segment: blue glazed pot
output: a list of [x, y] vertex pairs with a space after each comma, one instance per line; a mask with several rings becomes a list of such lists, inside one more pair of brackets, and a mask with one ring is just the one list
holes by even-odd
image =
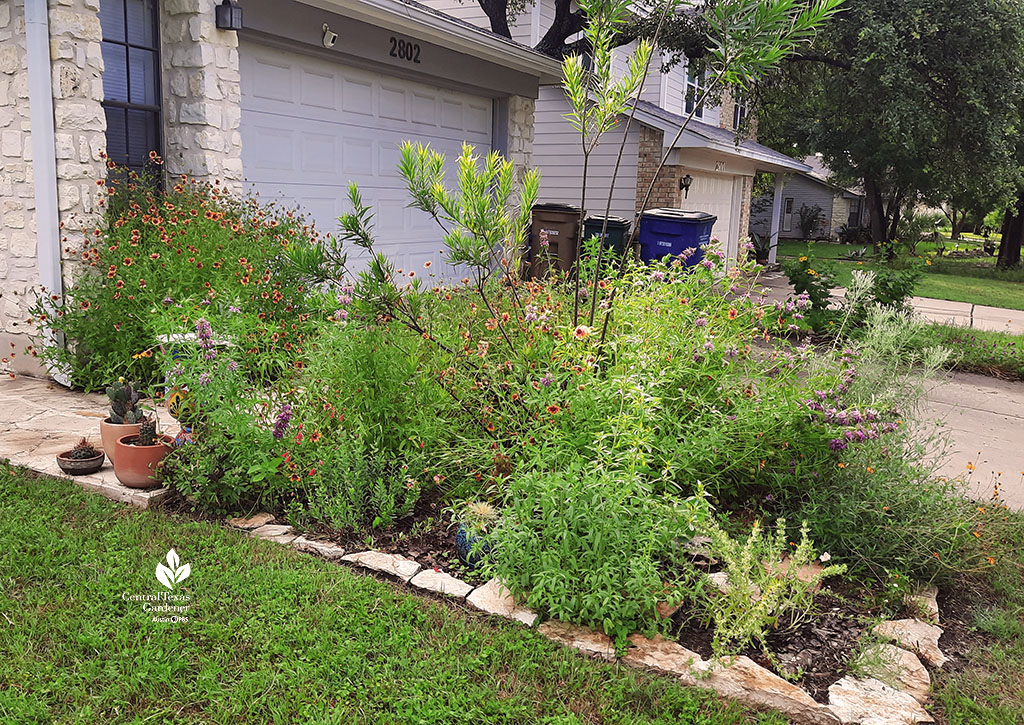
[[483, 560], [491, 551], [491, 544], [485, 540], [477, 549], [475, 553], [473, 549], [481, 539], [475, 534], [464, 524], [460, 524], [456, 537], [456, 550], [459, 558], [465, 565], [471, 569], [477, 568]]

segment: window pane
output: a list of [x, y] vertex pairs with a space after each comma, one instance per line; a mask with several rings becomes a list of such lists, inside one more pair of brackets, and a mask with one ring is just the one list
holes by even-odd
[[156, 54], [152, 51], [130, 48], [129, 52], [130, 86], [130, 103], [156, 105], [158, 101], [155, 85], [156, 79]]
[[135, 168], [142, 168], [149, 160], [149, 154], [151, 150], [158, 151], [158, 137], [157, 133], [158, 117], [156, 113], [147, 111], [127, 110], [127, 140], [129, 165]]
[[106, 152], [109, 159], [119, 164], [126, 164], [127, 157], [126, 113], [124, 109], [106, 107], [105, 110], [107, 127], [106, 132]]
[[149, 47], [155, 47], [153, 36], [154, 17], [152, 0], [127, 0], [127, 38], [128, 42]]
[[101, 44], [101, 49], [105, 67], [102, 75], [105, 100], [114, 100], [124, 102], [129, 101], [128, 94], [127, 49], [123, 46], [105, 42]]
[[123, 0], [101, 0], [99, 16], [100, 17], [103, 40], [125, 41], [125, 33], [124, 10]]

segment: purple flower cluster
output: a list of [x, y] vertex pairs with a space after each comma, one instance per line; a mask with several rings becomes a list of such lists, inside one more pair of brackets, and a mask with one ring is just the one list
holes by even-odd
[[339, 307], [333, 314], [333, 318], [338, 321], [345, 322], [349, 316], [349, 312], [346, 308], [352, 303], [352, 296], [354, 292], [354, 285], [347, 281], [341, 288], [340, 293], [337, 295], [336, 300]]
[[292, 417], [292, 408], [290, 404], [284, 404], [281, 409], [275, 422], [272, 435], [276, 440], [281, 440], [283, 437]]
[[199, 343], [199, 347], [203, 350], [203, 359], [209, 361], [214, 360], [218, 354], [212, 338], [212, 327], [206, 319], [202, 318], [196, 322], [196, 332]]

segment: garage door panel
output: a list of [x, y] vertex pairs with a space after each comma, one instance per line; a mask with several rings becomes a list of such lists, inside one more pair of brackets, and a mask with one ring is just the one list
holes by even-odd
[[336, 98], [338, 81], [334, 74], [323, 72], [318, 72], [302, 69], [300, 83], [300, 97], [302, 105], [316, 108], [327, 109], [333, 111], [337, 110]]
[[[481, 155], [490, 149], [492, 100], [296, 53], [244, 41], [241, 45], [243, 165], [247, 185], [264, 199], [276, 199], [289, 206], [299, 206], [322, 232], [335, 233], [339, 214], [351, 210], [346, 191], [350, 180], [358, 183], [365, 203], [373, 209], [377, 249], [388, 254], [397, 266], [428, 278], [431, 272], [444, 274], [442, 231], [428, 214], [411, 208], [404, 183], [397, 170], [403, 140], [420, 141], [447, 155], [446, 176], [450, 184], [457, 176], [457, 160], [464, 140], [478, 147]], [[349, 259], [356, 264], [367, 259], [361, 249], [348, 249]], [[465, 273], [459, 269], [445, 276], [457, 278]]]

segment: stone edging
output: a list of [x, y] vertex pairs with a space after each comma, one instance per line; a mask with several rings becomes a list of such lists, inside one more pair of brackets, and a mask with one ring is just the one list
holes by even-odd
[[[939, 649], [937, 591], [933, 588], [913, 597], [912, 607], [936, 623], [929, 623], [917, 618], [883, 622], [873, 627], [873, 634], [896, 644], [880, 643], [868, 648], [860, 660], [863, 677], [847, 675], [829, 687], [829, 705], [820, 704], [802, 689], [743, 656], [712, 662], [672, 641], [635, 634], [628, 637], [632, 645], [624, 656], [617, 657], [612, 640], [604, 633], [556, 620], [547, 620], [535, 628], [548, 639], [593, 657], [672, 675], [686, 685], [705, 688], [750, 707], [776, 709], [797, 723], [880, 725], [930, 723], [935, 721], [924, 708], [930, 689], [930, 676], [918, 656], [938, 669], [948, 660]], [[463, 601], [481, 612], [517, 621], [532, 627], [537, 623], [538, 614], [517, 604], [496, 578], [476, 587], [439, 570], [423, 566], [408, 557], [369, 550], [346, 554], [343, 548], [330, 542], [315, 541], [293, 534], [289, 526], [274, 525], [271, 514], [257, 514], [251, 517], [230, 519], [226, 523], [255, 537], [290, 546], [298, 550], [380, 573], [421, 590]]]

